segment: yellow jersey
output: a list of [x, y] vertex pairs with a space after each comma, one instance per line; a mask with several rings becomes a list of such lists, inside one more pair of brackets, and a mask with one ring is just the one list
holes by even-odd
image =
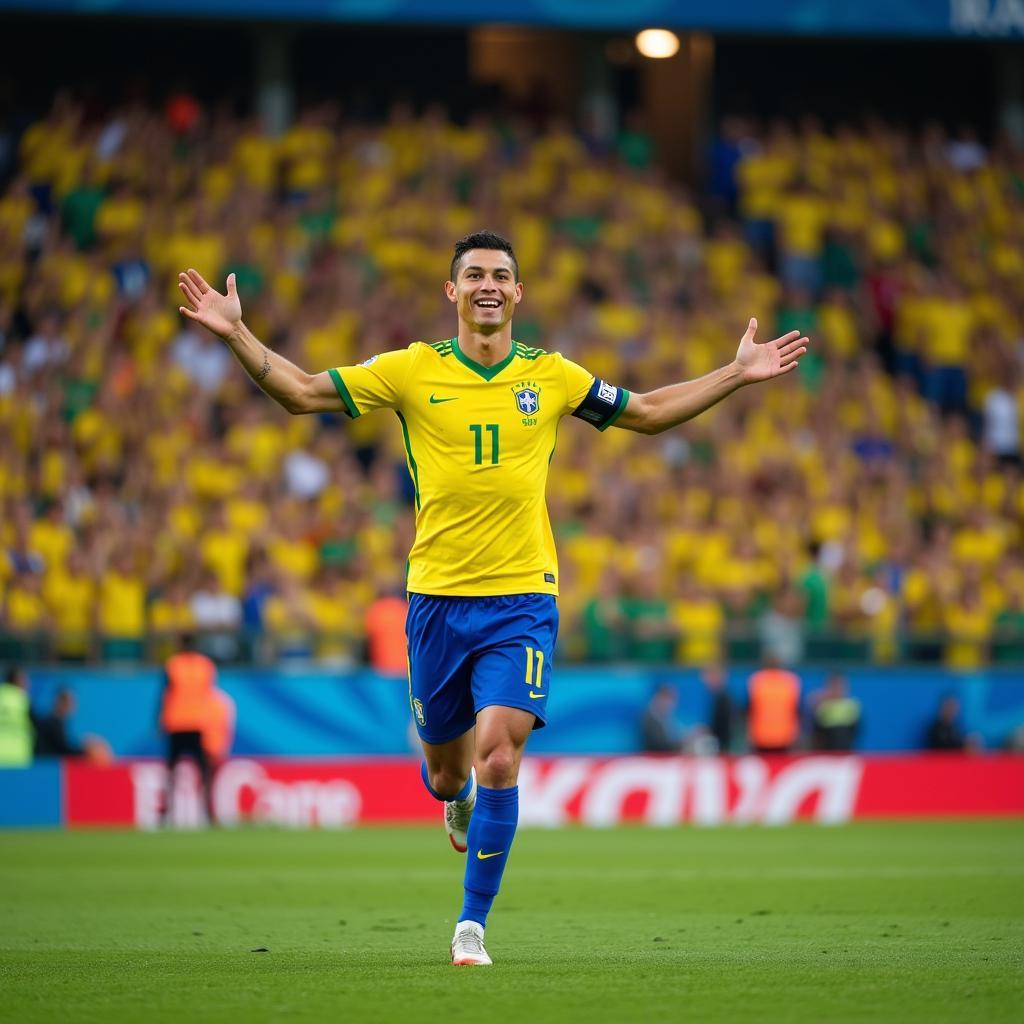
[[463, 354], [456, 338], [431, 344], [415, 342], [406, 349], [379, 354], [359, 365], [328, 370], [351, 419], [380, 408], [395, 409], [402, 426], [408, 467], [415, 489], [416, 537], [409, 559], [407, 589], [412, 593], [459, 596], [490, 596], [538, 593], [557, 595], [557, 558], [545, 501], [547, 474], [561, 417], [575, 415], [603, 431], [619, 417], [628, 402], [629, 392], [600, 380], [559, 353], [550, 353], [513, 341], [507, 358], [487, 368]]

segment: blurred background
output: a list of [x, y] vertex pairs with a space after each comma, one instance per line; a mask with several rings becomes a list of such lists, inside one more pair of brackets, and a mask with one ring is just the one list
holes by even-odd
[[0, 77], [0, 659], [13, 668], [37, 722], [60, 709], [69, 735], [95, 734], [115, 757], [151, 756], [163, 749], [157, 718], [163, 664], [192, 632], [238, 708], [234, 750], [247, 756], [408, 753], [402, 578], [413, 529], [412, 491], [394, 418], [291, 417], [253, 387], [223, 345], [177, 315], [176, 272], [191, 265], [214, 283], [235, 272], [247, 322], [268, 345], [313, 372], [455, 331], [442, 289], [454, 240], [475, 229], [493, 228], [513, 240], [526, 289], [514, 333], [634, 391], [700, 375], [730, 360], [750, 315], [764, 340], [796, 327], [815, 341], [799, 372], [778, 385], [741, 392], [702, 418], [657, 439], [565, 426], [547, 491], [561, 562], [561, 634], [551, 724], [531, 747], [540, 753], [733, 752], [768, 746], [752, 734], [757, 670], [795, 674], [798, 696], [786, 749], [1019, 749], [1024, 717], [1024, 477], [1021, 463], [1024, 333], [1024, 27], [1018, 7], [993, 0], [846, 5], [788, 0], [726, 4], [552, 0], [489, 4], [484, 25], [475, 6], [442, 0], [333, 2], [196, 3], [1, 2], [5, 58]]

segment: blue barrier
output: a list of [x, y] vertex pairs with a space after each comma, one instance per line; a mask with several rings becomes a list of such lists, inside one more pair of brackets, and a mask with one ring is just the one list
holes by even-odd
[[59, 827], [62, 823], [62, 790], [61, 767], [57, 760], [39, 762], [27, 768], [10, 768], [0, 770], [0, 827]]
[[[410, 727], [406, 681], [359, 671], [341, 673], [316, 670], [227, 669], [220, 672], [220, 685], [235, 699], [237, 710], [236, 754], [316, 756], [406, 753], [416, 748]], [[937, 669], [860, 668], [846, 671], [852, 693], [863, 705], [863, 722], [856, 749], [866, 751], [920, 750], [925, 730], [943, 697], [953, 692], [961, 699], [963, 729], [979, 734], [990, 749], [1000, 748], [1014, 729], [1024, 724], [1024, 680], [1019, 671], [989, 671], [963, 677]], [[618, 667], [557, 667], [549, 703], [550, 726], [534, 734], [529, 747], [532, 753], [626, 753], [638, 750], [638, 721], [657, 682], [676, 685], [680, 696], [677, 717], [683, 727], [706, 722], [709, 700], [696, 671], [671, 668], [663, 671], [622, 665]], [[117, 756], [154, 756], [164, 749], [156, 723], [162, 674], [157, 670], [124, 670], [63, 667], [31, 670], [32, 705], [45, 711], [58, 687], [69, 686], [77, 695], [79, 707], [72, 724], [75, 735], [97, 733], [107, 738]], [[748, 672], [735, 670], [729, 674], [728, 688], [738, 705], [743, 706]], [[804, 697], [823, 683], [824, 670], [801, 671]]]

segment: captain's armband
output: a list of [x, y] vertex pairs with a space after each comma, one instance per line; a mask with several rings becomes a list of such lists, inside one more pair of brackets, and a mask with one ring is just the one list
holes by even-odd
[[595, 377], [588, 393], [571, 415], [583, 419], [602, 432], [612, 425], [625, 409], [630, 394], [627, 390], [608, 383]]

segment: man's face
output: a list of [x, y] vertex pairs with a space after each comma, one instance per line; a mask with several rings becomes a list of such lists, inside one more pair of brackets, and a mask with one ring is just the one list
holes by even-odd
[[459, 318], [474, 330], [484, 333], [495, 333], [512, 319], [515, 307], [522, 298], [523, 285], [516, 282], [511, 257], [501, 250], [473, 249], [465, 253], [458, 264], [456, 280], [447, 282], [445, 287], [449, 300], [456, 304]]
[[661, 711], [667, 713], [671, 712], [675, 707], [677, 703], [677, 694], [675, 690], [670, 687], [661, 687], [656, 694], [656, 702]]
[[712, 667], [705, 670], [703, 674], [703, 680], [707, 688], [713, 692], [717, 692], [723, 688], [725, 680], [724, 674], [720, 669]]

